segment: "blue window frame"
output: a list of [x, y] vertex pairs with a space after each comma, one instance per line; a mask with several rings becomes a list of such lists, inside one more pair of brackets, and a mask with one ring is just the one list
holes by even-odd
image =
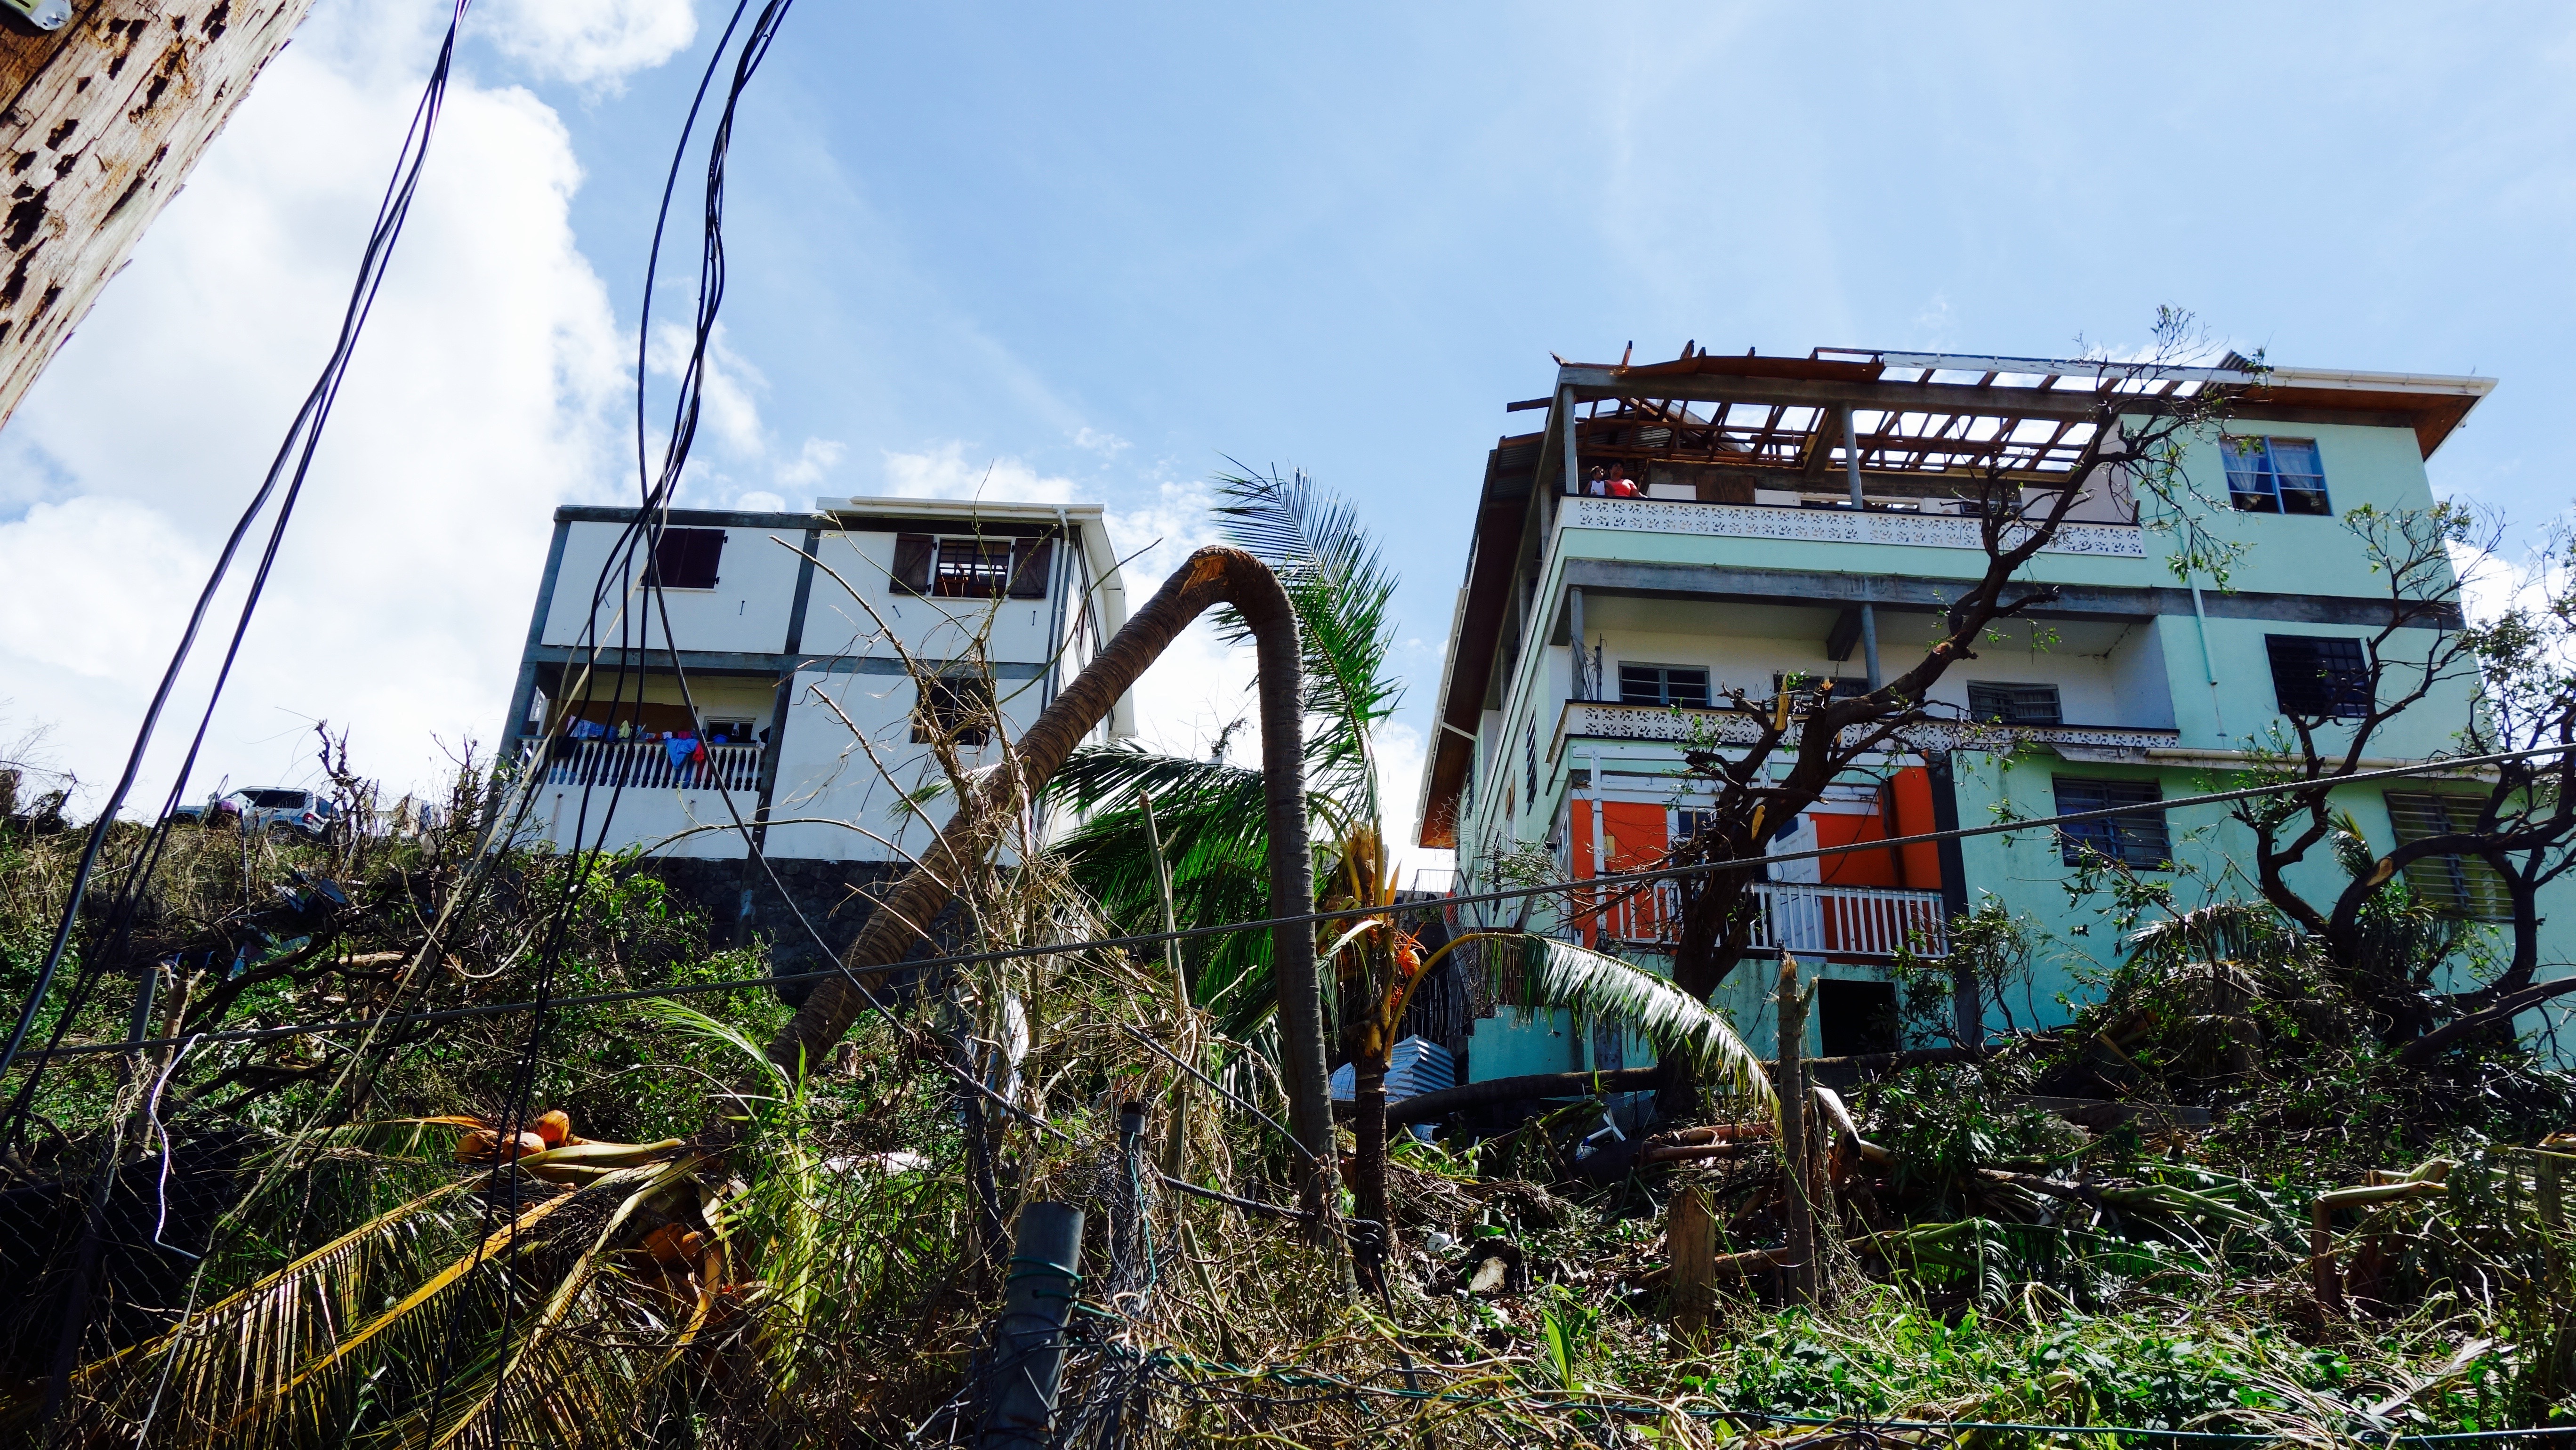
[[2164, 815], [2152, 806], [2160, 800], [2160, 787], [2153, 781], [2057, 777], [2053, 779], [2055, 806], [2060, 815], [2136, 806], [2148, 808], [2094, 820], [2064, 824], [2058, 828], [2063, 863], [2071, 867], [2081, 864], [2090, 852], [2136, 869], [2167, 870], [2171, 852]]
[[2232, 503], [2241, 511], [2329, 516], [2332, 511], [2316, 442], [2302, 439], [2228, 437], [2221, 440]]

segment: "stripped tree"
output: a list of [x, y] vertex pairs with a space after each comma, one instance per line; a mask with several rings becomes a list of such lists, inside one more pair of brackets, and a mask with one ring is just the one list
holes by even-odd
[[[2083, 440], [2063, 469], [2040, 475], [2017, 468], [2010, 448], [1983, 449], [1983, 462], [1961, 468], [1957, 496], [1980, 516], [1985, 568], [1944, 611], [1934, 640], [1914, 665], [1862, 694], [1836, 695], [1831, 682], [1786, 676], [1767, 699], [1739, 690], [1711, 701], [1723, 713], [1710, 723], [1694, 721], [1683, 773], [1715, 794], [1697, 830], [1670, 851], [1665, 866], [1722, 865], [1760, 858], [1773, 834], [1856, 774], [1882, 775], [1880, 762], [1897, 751], [1946, 749], [1962, 722], [1927, 699], [1932, 686], [2004, 625], [2058, 599], [2059, 586], [2029, 581], [2022, 571], [2057, 538], [2078, 504], [2101, 490], [2127, 489], [2139, 505], [2141, 522], [2167, 536], [2167, 562], [2178, 576], [2223, 575], [2234, 551], [2200, 524], [2215, 505], [2180, 468], [2191, 441], [2218, 433], [2235, 388], [2259, 381], [2260, 364], [2216, 371], [2193, 365], [2203, 346], [2190, 314], [2161, 308], [2145, 358], [2089, 361], [2090, 377], [2061, 374], [2052, 389], [2058, 397], [2089, 394], [2090, 417], [2063, 436]], [[1755, 867], [1683, 876], [1673, 978], [1703, 1000], [1725, 981], [1756, 939]], [[1982, 1036], [1973, 981], [1959, 981], [1958, 1034], [1970, 1042]], [[1855, 488], [1860, 440], [1852, 440]]]

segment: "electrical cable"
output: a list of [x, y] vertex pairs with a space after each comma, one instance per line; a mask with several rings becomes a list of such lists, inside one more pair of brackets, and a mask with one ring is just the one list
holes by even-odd
[[[2312, 781], [2287, 782], [2145, 803], [1693, 865], [1547, 883], [1380, 906], [1343, 908], [1285, 917], [907, 960], [899, 965], [912, 969], [973, 965], [1108, 949], [1127, 949], [1277, 927], [1440, 912], [1458, 907], [1628, 887], [1694, 876], [1750, 870], [1780, 863], [2032, 829], [2293, 792], [2317, 787], [2456, 771], [2540, 755], [2576, 753], [2576, 745], [2555, 745], [2536, 749], [2422, 763]], [[27, 1060], [141, 1050], [189, 1039], [208, 1043], [265, 1041], [367, 1028], [453, 1021], [533, 1010], [546, 1003], [522, 1001], [308, 1024], [74, 1046], [21, 1055]], [[846, 965], [813, 972], [729, 979], [553, 998], [552, 1006], [596, 1005], [856, 977]]]
[[[459, 27], [470, 0], [456, 0], [442, 43], [398, 155], [393, 176], [378, 209], [332, 352], [299, 409], [265, 477], [227, 537], [144, 716], [123, 771], [92, 826], [47, 954], [0, 1057], [0, 1075], [17, 1059], [58, 971], [108, 835], [135, 781], [160, 719], [222, 583], [249, 530], [286, 476], [289, 484], [197, 730], [120, 903], [111, 937], [120, 940], [180, 799], [275, 562], [278, 550], [415, 195], [444, 98]], [[31, 1102], [37, 1075], [32, 1075], [0, 1126], [0, 1143], [13, 1142]], [[84, 954], [84, 975], [105, 969], [97, 954]], [[58, 1020], [56, 1041], [72, 1013]]]

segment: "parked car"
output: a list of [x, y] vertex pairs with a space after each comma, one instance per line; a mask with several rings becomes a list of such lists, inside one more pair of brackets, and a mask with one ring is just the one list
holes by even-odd
[[291, 788], [247, 788], [211, 798], [202, 806], [182, 806], [173, 814], [176, 819], [206, 824], [228, 819], [247, 832], [289, 830], [317, 840], [327, 832], [335, 814], [330, 800], [311, 791]]

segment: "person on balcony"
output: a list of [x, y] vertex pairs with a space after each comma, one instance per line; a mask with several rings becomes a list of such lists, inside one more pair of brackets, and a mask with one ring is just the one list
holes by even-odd
[[1615, 464], [1610, 467], [1606, 483], [1606, 495], [1613, 498], [1635, 498], [1641, 496], [1642, 490], [1633, 482], [1625, 478], [1622, 466]]
[[1608, 492], [1607, 487], [1607, 470], [1599, 465], [1595, 465], [1590, 472], [1584, 490], [1590, 497], [1606, 497]]

